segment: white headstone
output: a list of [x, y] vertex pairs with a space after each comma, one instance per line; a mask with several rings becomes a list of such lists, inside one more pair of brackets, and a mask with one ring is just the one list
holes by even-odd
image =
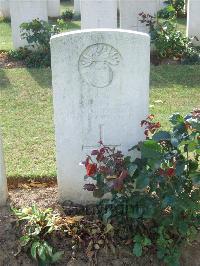
[[144, 14], [149, 14], [153, 16], [156, 16], [157, 12], [163, 7], [163, 0], [120, 0], [120, 28], [125, 29], [133, 30], [137, 31], [148, 32], [148, 28], [143, 24], [140, 21], [141, 17], [138, 15], [142, 12], [146, 13]]
[[6, 17], [4, 18], [9, 17], [10, 17], [9, 1], [10, 0], [0, 0], [0, 17]]
[[47, 0], [10, 0], [10, 8], [11, 20], [12, 34], [13, 44], [14, 48], [17, 48], [25, 46], [27, 44], [26, 41], [21, 39], [20, 26], [23, 22], [29, 22], [36, 18], [47, 21], [48, 20], [47, 11]]
[[194, 39], [194, 44], [200, 46], [200, 5], [200, 0], [190, 0], [188, 1], [187, 12], [187, 35], [188, 37], [192, 37], [196, 36], [199, 40], [199, 41], [198, 41]]
[[76, 15], [80, 15], [81, 11], [80, 2], [82, 0], [74, 0], [74, 14]]
[[60, 16], [60, 0], [48, 0], [47, 3], [48, 16], [51, 17], [56, 17]]
[[0, 206], [4, 206], [6, 203], [6, 201], [8, 197], [8, 195], [7, 182], [5, 170], [5, 165], [3, 153], [3, 145], [1, 137], [1, 131], [0, 133]]
[[148, 35], [143, 33], [121, 30], [98, 29], [94, 30], [88, 30], [65, 33], [52, 37], [51, 43], [53, 95], [54, 101], [54, 117], [56, 133], [56, 147], [59, 193], [60, 200], [71, 200], [77, 202], [86, 202], [91, 199], [88, 192], [83, 191], [85, 169], [79, 165], [80, 161], [86, 158], [90, 151], [96, 147], [101, 139], [105, 145], [115, 146], [124, 152], [127, 152], [129, 148], [143, 138], [144, 134], [140, 126], [140, 121], [145, 118], [148, 113], [149, 90], [150, 48], [150, 40]]
[[88, 0], [81, 0], [81, 29], [85, 29], [104, 28], [117, 28], [117, 0]]

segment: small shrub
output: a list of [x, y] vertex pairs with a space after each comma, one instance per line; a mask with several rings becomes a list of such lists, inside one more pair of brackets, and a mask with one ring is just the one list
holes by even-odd
[[71, 21], [73, 18], [73, 11], [69, 10], [71, 9], [66, 9], [63, 13], [62, 11], [61, 18], [62, 19], [65, 21]]
[[13, 210], [15, 215], [19, 218], [19, 221], [25, 221], [26, 224], [23, 228], [23, 235], [20, 239], [20, 245], [21, 249], [28, 249], [31, 255], [34, 260], [38, 261], [39, 265], [47, 265], [50, 263], [54, 263], [58, 261], [62, 256], [64, 252], [53, 252], [53, 248], [48, 244], [47, 240], [47, 236], [52, 234], [56, 229], [56, 216], [53, 214], [51, 209], [41, 210], [34, 206], [31, 208], [24, 208], [19, 210], [15, 209]]
[[166, 4], [169, 6], [172, 6], [176, 12], [178, 17], [181, 17], [185, 16], [184, 8], [185, 6], [185, 0], [166, 0], [165, 3]]
[[32, 51], [26, 58], [24, 62], [25, 62], [26, 66], [31, 68], [48, 67], [49, 67], [51, 63], [51, 59], [50, 52], [46, 51], [46, 52], [40, 50], [36, 51]]
[[26, 48], [29, 52], [25, 51], [25, 49], [21, 49], [15, 52], [10, 52], [10, 56], [14, 58], [22, 56], [22, 57], [24, 61], [28, 67], [43, 67], [50, 66], [50, 38], [54, 35], [60, 33], [61, 29], [62, 29], [63, 25], [62, 21], [59, 20], [56, 25], [52, 25], [45, 21], [40, 20], [38, 19], [34, 19], [34, 20], [28, 23], [22, 23], [20, 27], [21, 29], [21, 37], [26, 40], [28, 44]]
[[11, 19], [8, 17], [6, 17], [0, 16], [0, 23], [3, 22], [7, 23], [11, 22]]
[[197, 64], [199, 63], [199, 52], [198, 48], [194, 47], [192, 43], [192, 39], [185, 37], [183, 33], [177, 30], [176, 25], [173, 19], [166, 20], [162, 21], [156, 20], [156, 18], [151, 16], [148, 14], [140, 13], [140, 18], [141, 16], [140, 22], [144, 24], [149, 27], [150, 37], [151, 35], [151, 40], [155, 47], [157, 56], [158, 58], [162, 59], [166, 58], [171, 59], [178, 59], [184, 62], [189, 62]]
[[60, 33], [60, 27], [57, 25], [50, 25], [48, 22], [37, 19], [34, 19], [33, 21], [25, 23], [23, 23], [20, 25], [21, 31], [21, 37], [27, 41], [30, 47], [37, 48], [41, 49], [45, 51], [50, 49], [50, 44], [49, 44], [51, 36]]
[[[200, 155], [200, 110], [195, 110], [184, 117], [177, 113], [173, 114], [169, 119], [172, 125], [172, 130], [168, 131], [162, 130], [159, 122], [154, 122], [154, 116], [150, 115], [147, 119], [142, 121], [140, 125], [145, 126], [145, 132], [146, 140], [140, 142], [129, 150], [133, 156], [124, 156], [121, 151], [105, 146], [101, 143], [100, 149], [93, 150], [84, 163], [86, 170], [85, 180], [90, 179], [91, 181], [84, 185], [84, 189], [90, 191], [94, 196], [101, 199], [101, 203], [105, 208], [106, 212], [102, 213], [103, 219], [110, 222], [114, 226], [118, 236], [121, 236], [133, 244], [133, 252], [136, 256], [140, 256], [149, 248], [157, 252], [157, 257], [162, 260], [168, 265], [179, 265], [180, 250], [183, 245], [194, 240], [196, 236], [200, 223], [200, 167], [199, 163]], [[107, 193], [111, 193], [111, 199], [102, 199]], [[134, 151], [140, 152], [140, 156], [135, 159]]]
[[176, 18], [177, 14], [176, 10], [175, 9], [172, 5], [169, 5], [163, 8], [164, 9], [159, 10], [157, 14], [159, 18], [167, 19], [171, 19]]
[[19, 221], [22, 235], [20, 239], [19, 253], [22, 249], [30, 254], [33, 259], [37, 261], [39, 265], [48, 265], [57, 262], [61, 257], [63, 253], [62, 251], [54, 252], [49, 242], [55, 243], [56, 236], [59, 243], [62, 241], [66, 244], [67, 238], [71, 245], [72, 258], [75, 258], [79, 247], [84, 250], [86, 255], [90, 261], [95, 260], [99, 250], [104, 247], [114, 249], [113, 238], [113, 226], [109, 223], [105, 224], [98, 219], [89, 220], [83, 216], [65, 216], [53, 213], [51, 209], [47, 209], [41, 210], [34, 206], [30, 208], [16, 209], [13, 210]]
[[23, 61], [31, 54], [31, 50], [30, 52], [27, 48], [20, 48], [16, 50], [11, 50], [8, 52], [8, 56], [13, 60], [18, 61]]

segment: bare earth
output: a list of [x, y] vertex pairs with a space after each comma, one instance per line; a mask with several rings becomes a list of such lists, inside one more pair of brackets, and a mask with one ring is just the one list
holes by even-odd
[[15, 61], [10, 59], [7, 54], [6, 52], [1, 52], [0, 50], [0, 68], [14, 68], [23, 67], [26, 66], [22, 63], [24, 62], [19, 61]]
[[[37, 265], [37, 263], [32, 261], [27, 254], [21, 252], [19, 255], [15, 256], [18, 250], [18, 238], [15, 220], [10, 211], [10, 206], [20, 207], [30, 206], [34, 204], [42, 208], [50, 207], [62, 213], [62, 208], [57, 199], [57, 186], [51, 184], [47, 188], [46, 185], [36, 182], [31, 185], [29, 184], [21, 184], [16, 188], [9, 189], [9, 201], [8, 206], [0, 209], [0, 266], [26, 266]], [[130, 251], [119, 249], [120, 250], [116, 255], [105, 253], [104, 251], [100, 251], [98, 258], [98, 265], [103, 266], [109, 265], [118, 266], [132, 265], [133, 266], [163, 266], [153, 255], [146, 255], [139, 259], [130, 255]], [[83, 252], [78, 253], [76, 261], [71, 259], [71, 241], [66, 239], [55, 244], [58, 250], [64, 250], [65, 254], [61, 262], [55, 264], [58, 265], [74, 265], [78, 266], [85, 265], [90, 265]], [[200, 248], [200, 240], [192, 246], [185, 248], [181, 260], [181, 266], [200, 266], [200, 256], [199, 252]]]

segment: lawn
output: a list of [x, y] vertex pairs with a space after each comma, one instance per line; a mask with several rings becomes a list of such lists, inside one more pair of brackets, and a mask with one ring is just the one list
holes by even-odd
[[11, 31], [11, 27], [10, 22], [6, 21], [8, 22], [2, 21], [0, 19], [0, 51], [3, 50], [9, 50], [13, 48], [12, 41]]
[[[0, 122], [3, 132], [7, 173], [9, 177], [51, 177], [56, 176], [55, 163], [55, 153], [52, 100], [51, 77], [50, 69], [35, 69], [20, 68], [16, 69], [0, 69], [0, 102], [1, 118]], [[188, 112], [199, 105], [200, 87], [200, 66], [165, 66], [151, 67], [151, 71], [150, 112], [156, 114], [156, 119], [160, 120], [164, 128], [169, 126], [167, 121], [170, 114], [178, 111], [184, 114]]]
[[[0, 51], [3, 50], [9, 50], [13, 49], [12, 39], [11, 30], [11, 24], [9, 21], [5, 21], [0, 18]], [[66, 28], [62, 31], [66, 31], [80, 29], [80, 21], [73, 21], [68, 23], [67, 22]], [[60, 9], [61, 13], [67, 9], [69, 9], [73, 10], [73, 6], [70, 1], [62, 1], [60, 7]], [[54, 23], [55, 25], [55, 20]]]
[[[11, 31], [11, 27], [10, 22], [5, 22], [0, 20], [0, 51], [3, 50], [9, 50], [13, 48], [12, 44]], [[73, 21], [67, 24], [67, 26], [63, 31], [73, 30], [80, 29], [81, 22], [80, 21]], [[186, 32], [186, 19], [178, 19], [177, 24], [177, 29], [183, 31], [181, 32]], [[61, 12], [63, 12], [67, 8], [72, 9], [73, 7], [70, 2], [61, 2]], [[55, 24], [55, 21], [54, 22]]]

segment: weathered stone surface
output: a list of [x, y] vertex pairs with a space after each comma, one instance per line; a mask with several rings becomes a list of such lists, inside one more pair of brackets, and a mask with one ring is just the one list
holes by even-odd
[[163, 0], [120, 0], [120, 28], [125, 29], [133, 30], [137, 31], [148, 32], [148, 28], [138, 20], [142, 19], [141, 18], [138, 13], [144, 12], [144, 13], [152, 15], [152, 16], [156, 15], [157, 11], [160, 10], [163, 6]]
[[0, 0], [0, 17], [10, 17], [9, 1], [10, 0]]
[[188, 37], [192, 37], [196, 36], [197, 37], [199, 41], [198, 42], [195, 38], [193, 41], [194, 44], [200, 46], [200, 0], [190, 0], [188, 1], [187, 12], [187, 35]]
[[75, 16], [80, 15], [81, 11], [81, 6], [80, 8], [81, 0], [74, 0], [74, 14], [77, 15]]
[[1, 137], [1, 131], [0, 134], [0, 206], [4, 206], [6, 204], [7, 196], [8, 198], [7, 182], [5, 169], [5, 165], [3, 153], [3, 145]]
[[11, 20], [12, 34], [13, 44], [14, 48], [17, 48], [25, 46], [27, 44], [26, 41], [21, 39], [20, 30], [20, 25], [24, 22], [29, 22], [36, 18], [47, 21], [48, 20], [47, 11], [47, 0], [10, 0], [10, 8]]
[[126, 153], [129, 148], [143, 138], [144, 134], [139, 122], [145, 118], [148, 112], [149, 88], [149, 71], [150, 39], [148, 35], [143, 33], [121, 30], [105, 30], [88, 30], [65, 33], [52, 37], [51, 42], [53, 92], [54, 104], [54, 117], [56, 133], [56, 148], [59, 192], [59, 196], [62, 201], [67, 200], [84, 203], [91, 200], [90, 193], [83, 190], [85, 169], [78, 164], [97, 146], [101, 139], [105, 145], [114, 146]]
[[48, 0], [47, 3], [47, 8], [48, 16], [51, 17], [56, 17], [60, 16], [60, 0]]
[[117, 0], [108, 0], [110, 1], [104, 0], [81, 0], [81, 29], [85, 29], [106, 28], [117, 28]]

